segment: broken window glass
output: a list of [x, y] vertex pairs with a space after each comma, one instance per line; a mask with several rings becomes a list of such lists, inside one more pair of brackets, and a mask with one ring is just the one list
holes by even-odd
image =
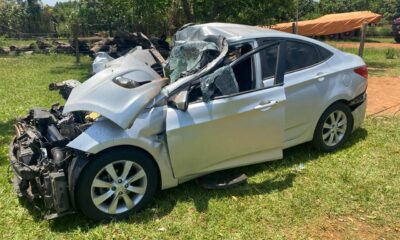
[[177, 45], [172, 49], [166, 68], [167, 72], [169, 72], [169, 76], [171, 83], [182, 77], [195, 73], [201, 69], [218, 56], [220, 52], [218, 47], [215, 43], [211, 42], [203, 41], [190, 41]]
[[200, 80], [201, 89], [203, 96], [203, 101], [207, 102], [216, 96], [220, 96], [234, 94], [239, 92], [239, 87], [234, 74], [233, 69], [229, 66], [225, 66], [218, 69], [211, 74], [204, 77]]

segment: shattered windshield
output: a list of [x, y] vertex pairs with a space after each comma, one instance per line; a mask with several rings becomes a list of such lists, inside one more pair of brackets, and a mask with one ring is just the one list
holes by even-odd
[[203, 101], [208, 102], [213, 98], [217, 96], [229, 95], [234, 94], [239, 92], [239, 88], [233, 69], [229, 65], [220, 68], [208, 75], [207, 75], [200, 80], [201, 91], [202, 93]]
[[172, 50], [165, 69], [172, 83], [178, 79], [182, 77], [187, 76], [196, 72], [200, 70], [210, 62], [216, 58], [220, 53], [218, 46], [214, 42], [200, 41], [188, 41], [175, 46]]

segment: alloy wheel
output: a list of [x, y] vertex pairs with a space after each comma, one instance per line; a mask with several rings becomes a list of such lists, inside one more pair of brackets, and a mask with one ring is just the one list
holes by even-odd
[[93, 180], [91, 186], [91, 198], [95, 206], [100, 210], [105, 213], [113, 215], [123, 213], [131, 209], [140, 202], [147, 190], [147, 176], [143, 168], [135, 162], [127, 160], [120, 160], [109, 164], [102, 168], [97, 174]]
[[330, 147], [334, 146], [340, 143], [344, 137], [347, 129], [347, 118], [346, 114], [342, 111], [340, 110], [336, 110], [331, 113], [326, 119], [323, 125], [322, 132], [322, 138], [325, 144]]

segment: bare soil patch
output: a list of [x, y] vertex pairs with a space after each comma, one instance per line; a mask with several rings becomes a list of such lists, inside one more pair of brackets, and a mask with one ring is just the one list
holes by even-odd
[[[367, 48], [393, 48], [400, 49], [400, 44], [392, 43], [366, 43], [365, 46]], [[343, 48], [358, 48], [360, 44], [359, 42], [330, 42], [333, 46]]]
[[368, 81], [368, 91], [367, 89], [368, 96], [367, 111], [367, 115], [400, 115], [400, 77], [370, 77]]
[[346, 239], [374, 240], [379, 239], [400, 239], [400, 231], [399, 226], [389, 226], [376, 223], [369, 218], [374, 216], [345, 216], [343, 217], [324, 217], [310, 223], [299, 229], [299, 234], [295, 236], [290, 235], [286, 237], [290, 239], [296, 239], [300, 235], [309, 239], [333, 239], [337, 240]]

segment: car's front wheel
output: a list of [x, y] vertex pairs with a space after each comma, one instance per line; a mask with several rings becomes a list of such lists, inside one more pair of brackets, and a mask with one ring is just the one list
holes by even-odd
[[109, 151], [91, 160], [80, 175], [76, 191], [76, 199], [79, 209], [87, 216], [97, 221], [102, 220], [119, 219], [127, 217], [133, 213], [142, 209], [151, 199], [154, 195], [157, 189], [158, 179], [158, 174], [153, 160], [146, 154], [142, 152], [126, 149], [119, 149], [115, 151]]
[[318, 150], [327, 152], [331, 152], [336, 150], [342, 146], [350, 134], [352, 130], [353, 124], [353, 117], [350, 108], [346, 104], [342, 103], [335, 103], [328, 108], [323, 114], [320, 118], [314, 133], [313, 142], [314, 147]]

